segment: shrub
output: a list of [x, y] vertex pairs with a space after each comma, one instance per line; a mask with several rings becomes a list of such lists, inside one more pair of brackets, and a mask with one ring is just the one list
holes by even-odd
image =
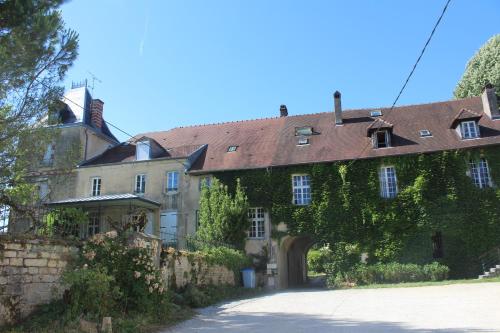
[[316, 250], [310, 249], [307, 255], [307, 259], [308, 269], [315, 272], [320, 273], [325, 273], [325, 266], [328, 262], [332, 260], [332, 252], [329, 246], [324, 246]]
[[206, 260], [207, 264], [215, 264], [219, 265], [224, 266], [229, 269], [234, 271], [236, 276], [239, 276], [239, 271], [243, 268], [250, 266], [252, 263], [251, 258], [241, 251], [233, 249], [226, 247], [221, 246], [215, 247], [206, 248], [200, 251], [199, 251]]
[[379, 263], [373, 265], [359, 264], [355, 265], [352, 269], [345, 271], [335, 272], [335, 274], [329, 274], [327, 281], [328, 287], [344, 287], [348, 286], [372, 284], [393, 283], [433, 281], [438, 281], [445, 280], [448, 276], [449, 268], [436, 262], [427, 265], [407, 264], [393, 262], [385, 264]]
[[327, 275], [336, 277], [340, 273], [344, 273], [350, 271], [360, 260], [360, 252], [357, 246], [355, 244], [340, 242], [332, 246], [330, 259], [328, 263], [324, 264], [325, 271]]

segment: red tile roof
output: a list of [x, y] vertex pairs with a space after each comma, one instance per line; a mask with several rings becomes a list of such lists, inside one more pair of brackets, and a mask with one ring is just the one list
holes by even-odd
[[[371, 109], [351, 110], [343, 112], [343, 126], [336, 126], [333, 112], [242, 121], [177, 128], [166, 131], [141, 134], [135, 137], [147, 136], [155, 140], [166, 149], [182, 146], [197, 146], [207, 144], [207, 149], [194, 164], [190, 171], [194, 173], [200, 173], [227, 170], [261, 168], [312, 163], [430, 152], [500, 144], [500, 120], [493, 121], [486, 115], [479, 120], [481, 138], [470, 140], [461, 140], [457, 132], [449, 127], [463, 109], [483, 115], [481, 97], [474, 97], [465, 99], [434, 103], [381, 109], [383, 116], [376, 118], [370, 116]], [[371, 139], [366, 135], [367, 129], [377, 119], [377, 123], [386, 122], [393, 125], [391, 143], [393, 147], [376, 149], [371, 148]], [[314, 134], [309, 137], [309, 145], [297, 146], [298, 138], [295, 134], [295, 127], [312, 126]], [[426, 129], [432, 133], [432, 137], [421, 137], [419, 131]], [[239, 146], [235, 152], [227, 152], [228, 146]]]

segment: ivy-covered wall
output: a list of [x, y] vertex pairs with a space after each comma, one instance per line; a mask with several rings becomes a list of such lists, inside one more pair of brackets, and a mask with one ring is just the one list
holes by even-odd
[[[493, 146], [481, 149], [449, 151], [428, 154], [412, 155], [345, 162], [329, 163], [256, 170], [224, 172], [214, 175], [233, 190], [239, 177], [252, 206], [263, 206], [269, 211], [273, 225], [283, 222], [287, 224], [290, 235], [312, 235], [319, 243], [334, 243], [340, 241], [357, 243], [363, 251], [368, 252], [371, 261], [394, 261], [420, 263], [433, 261], [432, 235], [438, 230], [442, 233], [444, 256], [438, 260], [450, 267], [452, 277], [471, 277], [480, 272], [479, 255], [500, 243], [500, 146]], [[306, 173], [311, 175], [312, 204], [308, 206], [296, 206], [292, 204], [292, 174]], [[468, 175], [469, 160], [484, 157], [488, 162], [493, 183], [497, 185], [492, 188], [478, 189]], [[395, 199], [380, 198], [379, 177], [378, 172], [382, 165], [395, 166], [399, 192]], [[276, 231], [273, 236], [280, 237]]]

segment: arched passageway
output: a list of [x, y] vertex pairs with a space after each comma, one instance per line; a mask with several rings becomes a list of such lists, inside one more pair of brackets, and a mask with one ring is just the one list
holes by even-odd
[[279, 277], [279, 288], [285, 288], [299, 287], [307, 284], [307, 253], [309, 249], [315, 242], [310, 236], [287, 236], [282, 239], [279, 255], [279, 269], [278, 273]]

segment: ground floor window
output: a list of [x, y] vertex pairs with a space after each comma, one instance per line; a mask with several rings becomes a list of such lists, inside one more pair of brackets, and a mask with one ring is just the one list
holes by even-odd
[[248, 233], [248, 237], [252, 239], [257, 239], [264, 238], [265, 234], [265, 226], [264, 209], [262, 208], [250, 208], [248, 212], [248, 217], [251, 223], [250, 229]]
[[87, 237], [90, 237], [95, 235], [99, 233], [100, 231], [100, 217], [98, 213], [91, 213], [93, 214], [89, 214], [89, 218], [87, 228]]

